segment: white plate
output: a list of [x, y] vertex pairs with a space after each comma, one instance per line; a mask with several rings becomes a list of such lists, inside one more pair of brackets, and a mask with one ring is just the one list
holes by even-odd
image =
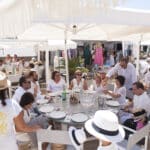
[[118, 113], [118, 110], [116, 109], [108, 109], [111, 111], [116, 114]]
[[41, 106], [39, 109], [39, 111], [45, 113], [52, 112], [54, 109], [54, 107], [49, 105], [44, 105], [46, 106]]
[[55, 119], [60, 119], [65, 118], [66, 114], [64, 111], [54, 111], [52, 112], [47, 116]]
[[100, 96], [107, 99], [112, 99], [112, 97], [110, 95], [102, 94]]
[[58, 91], [60, 92], [54, 92], [47, 94], [52, 97], [58, 96], [62, 94], [62, 91]]
[[80, 89], [73, 89], [74, 92], [79, 93], [80, 91]]
[[110, 106], [116, 107], [120, 106], [120, 105], [118, 101], [109, 100], [111, 101], [106, 101], [106, 104]]
[[88, 90], [84, 91], [84, 93], [91, 94], [95, 94], [97, 92], [92, 90], [91, 90]]
[[48, 100], [46, 99], [40, 99], [35, 102], [38, 104], [44, 104], [48, 103]]
[[73, 115], [72, 114], [72, 118], [71, 116], [72, 121], [77, 122], [86, 122], [84, 121], [88, 120], [88, 116], [82, 113], [78, 113]]
[[67, 95], [68, 94], [72, 92], [72, 90], [66, 90]]

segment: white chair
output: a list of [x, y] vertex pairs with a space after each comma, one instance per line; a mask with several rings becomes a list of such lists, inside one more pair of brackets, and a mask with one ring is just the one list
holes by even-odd
[[[127, 140], [121, 141], [123, 142], [118, 143], [118, 146], [120, 150], [148, 150], [148, 140], [150, 128], [150, 124], [147, 125], [141, 129], [137, 131], [131, 129], [127, 127], [123, 126], [125, 129], [130, 131], [134, 133], [130, 135], [128, 141]], [[145, 138], [144, 144], [144, 148], [142, 147], [143, 146], [137, 145], [137, 143], [144, 138]]]
[[38, 150], [42, 150], [42, 143], [44, 142], [56, 144], [59, 144], [72, 145], [71, 140], [70, 140], [68, 131], [58, 130], [40, 129], [42, 130], [39, 130], [36, 132], [37, 136], [38, 146]]
[[33, 148], [32, 145], [31, 139], [28, 133], [26, 133], [16, 132], [16, 138], [19, 149], [28, 149], [28, 150], [32, 148]]

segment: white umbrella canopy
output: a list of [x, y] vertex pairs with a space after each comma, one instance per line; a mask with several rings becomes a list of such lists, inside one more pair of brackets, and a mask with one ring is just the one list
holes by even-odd
[[65, 39], [65, 35], [64, 33], [65, 27], [64, 29], [62, 25], [62, 27], [63, 29], [56, 27], [52, 25], [51, 26], [47, 24], [38, 23], [40, 24], [35, 24], [33, 25], [29, 28], [22, 34], [21, 33], [18, 37], [19, 39], [30, 40], [61, 40]]
[[75, 42], [68, 40], [67, 41], [61, 40], [48, 40], [48, 45], [49, 49], [53, 51], [58, 50], [72, 49], [76, 49], [77, 48], [77, 44]]
[[[142, 31], [145, 32], [150, 31], [150, 27], [136, 26], [121, 25], [107, 24], [85, 24], [81, 23], [77, 24], [69, 24], [67, 25], [62, 23], [50, 24], [36, 23], [22, 34], [18, 36], [19, 39], [28, 40], [62, 40], [68, 38], [66, 39], [79, 40], [112, 40], [118, 37], [120, 38], [120, 37], [134, 33], [137, 33]], [[65, 30], [67, 33], [67, 35], [65, 35]]]
[[[32, 26], [32, 23], [39, 22], [48, 23], [52, 23], [75, 24], [94, 24], [92, 23], [101, 24], [116, 24], [120, 25], [122, 24], [126, 25], [145, 26], [150, 26], [149, 12], [134, 11], [114, 9], [110, 8], [110, 6], [116, 6], [119, 2], [124, 0], [60, 0], [23, 0], [11, 0], [11, 3], [3, 5], [1, 3], [2, 0], [0, 2], [0, 9], [0, 22], [1, 20], [0, 29], [0, 38], [15, 37], [22, 34], [26, 29]], [[58, 39], [55, 36], [54, 39]], [[40, 32], [40, 29], [37, 31]], [[7, 1], [9, 0], [4, 0]], [[138, 17], [138, 22], [137, 20]], [[91, 37], [92, 39], [92, 34]]]

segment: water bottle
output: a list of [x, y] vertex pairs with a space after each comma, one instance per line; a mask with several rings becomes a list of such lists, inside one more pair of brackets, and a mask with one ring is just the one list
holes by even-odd
[[66, 89], [64, 85], [62, 95], [62, 100], [65, 101], [66, 99]]

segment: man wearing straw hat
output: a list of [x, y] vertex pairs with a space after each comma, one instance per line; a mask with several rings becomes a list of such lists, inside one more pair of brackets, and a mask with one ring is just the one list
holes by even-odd
[[[120, 125], [119, 124], [117, 116], [112, 112], [108, 110], [100, 110], [95, 113], [94, 118], [90, 119], [89, 120], [85, 122], [85, 127], [86, 131], [95, 137], [99, 139], [99, 145], [97, 149], [98, 150], [118, 150], [118, 148], [116, 144], [115, 143], [122, 141], [125, 135], [125, 133], [123, 127]], [[69, 135], [72, 142], [72, 143], [76, 149], [76, 150], [80, 150], [81, 146], [86, 140], [87, 139], [85, 130], [83, 129], [77, 129], [73, 127], [70, 127], [69, 130]]]

